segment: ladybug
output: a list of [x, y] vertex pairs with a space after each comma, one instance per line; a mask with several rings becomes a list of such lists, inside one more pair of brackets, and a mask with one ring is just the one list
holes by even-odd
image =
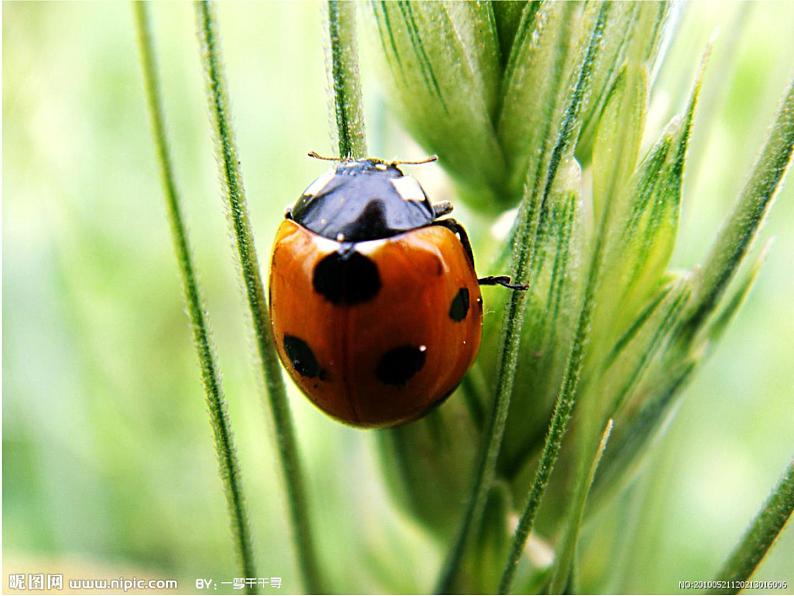
[[432, 205], [418, 181], [400, 171], [398, 164], [423, 162], [391, 162], [371, 158], [358, 160], [346, 159], [310, 184], [286, 215], [277, 232], [272, 255], [269, 288], [272, 330], [279, 357], [294, 381], [316, 406], [341, 422], [360, 427], [388, 427], [418, 419], [449, 397], [477, 356], [482, 331], [483, 303], [479, 286], [499, 284], [516, 289], [505, 276], [477, 279], [471, 246], [464, 228], [452, 218], [441, 218], [453, 209], [449, 202]]

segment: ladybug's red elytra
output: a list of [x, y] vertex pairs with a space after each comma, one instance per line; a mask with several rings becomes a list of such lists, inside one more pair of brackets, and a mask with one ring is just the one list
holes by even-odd
[[309, 185], [278, 228], [272, 255], [269, 291], [273, 335], [280, 359], [295, 382], [316, 406], [342, 422], [361, 427], [387, 427], [418, 419], [452, 394], [477, 355], [481, 337], [483, 310], [479, 284], [509, 285], [509, 277], [477, 278], [472, 251], [466, 232], [453, 218], [440, 219], [451, 211], [450, 203], [431, 204], [417, 180], [401, 172], [397, 163], [371, 159], [344, 161]]

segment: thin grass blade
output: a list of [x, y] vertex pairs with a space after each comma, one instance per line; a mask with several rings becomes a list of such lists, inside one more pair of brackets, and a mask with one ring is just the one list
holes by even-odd
[[[573, 408], [587, 335], [589, 331], [592, 302], [598, 271], [597, 265], [591, 267], [584, 299], [560, 392], [552, 416], [546, 441], [526, 505], [523, 511], [499, 585], [499, 593], [509, 593], [521, 553], [525, 546], [551, 473], [555, 465]], [[588, 90], [593, 66], [600, 47], [600, 42], [610, 5], [602, 3], [592, 28], [575, 85], [570, 95], [556, 143], [551, 153], [543, 191], [537, 206], [542, 212], [563, 155], [573, 151], [573, 143], [581, 130], [580, 110], [583, 99]], [[507, 411], [516, 365], [523, 305], [522, 298], [514, 293], [511, 297], [505, 318], [504, 339], [494, 410], [494, 418]], [[530, 217], [519, 223], [514, 259], [515, 279], [524, 281], [528, 272], [524, 269], [532, 263], [527, 247], [534, 244], [533, 236], [537, 233], [537, 225]], [[490, 439], [498, 452], [504, 426], [503, 422]]]
[[[220, 370], [217, 363], [208, 320], [194, 266], [193, 258], [169, 149], [154, 44], [151, 31], [148, 3], [133, 2], [145, 86], [169, 222], [181, 280], [197, 353], [218, 463], [231, 522], [231, 527], [239, 571], [245, 577], [256, 577], [251, 535], [248, 523], [240, 470], [235, 450], [234, 438], [223, 393]], [[247, 586], [246, 593], [255, 593], [254, 588]]]
[[578, 535], [588, 496], [600, 461], [610, 436], [613, 426], [613, 420], [609, 419], [601, 434], [598, 444], [586, 470], [581, 472], [578, 476], [579, 480], [578, 485], [574, 491], [574, 496], [571, 500], [571, 506], [569, 510], [565, 533], [557, 550], [556, 563], [550, 582], [548, 592], [552, 594], [562, 593], [568, 581], [572, 570], [578, 539]]
[[744, 303], [763, 265], [773, 242], [771, 238], [765, 244], [760, 253], [741, 282], [724, 304], [721, 303], [720, 309], [704, 328], [704, 340], [713, 345], [718, 341], [728, 327], [738, 311]]
[[273, 341], [270, 322], [244, 190], [237, 148], [235, 143], [225, 79], [222, 68], [220, 43], [217, 23], [213, 8], [207, 0], [196, 2], [197, 26], [206, 78], [208, 102], [214, 130], [224, 197], [233, 238], [244, 292], [253, 328], [264, 383], [267, 391], [268, 405], [274, 422], [277, 449], [286, 487], [290, 521], [305, 589], [310, 593], [322, 593], [324, 589], [317, 560], [303, 476], [281, 369]]
[[[521, 335], [519, 351], [521, 355], [516, 369], [508, 419], [499, 464], [499, 474], [508, 479], [515, 479], [526, 466], [532, 452], [542, 444], [566, 364], [567, 348], [573, 339], [581, 292], [580, 270], [584, 221], [581, 197], [581, 173], [574, 159], [561, 166], [546, 216], [539, 226], [533, 263], [528, 282], [526, 314]], [[495, 367], [499, 349], [500, 334], [494, 332], [483, 340], [484, 349], [489, 351], [481, 356], [481, 361]]]

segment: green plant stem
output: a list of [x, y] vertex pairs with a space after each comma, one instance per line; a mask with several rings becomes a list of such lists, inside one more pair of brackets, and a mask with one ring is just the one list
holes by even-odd
[[[148, 13], [148, 4], [144, 2], [133, 2], [146, 94], [162, 181], [168, 217], [180, 275], [193, 333], [194, 342], [197, 352], [219, 467], [220, 476], [223, 482], [240, 573], [245, 577], [256, 577], [251, 540], [242, 488], [241, 476], [234, 446], [234, 441], [210, 334], [208, 322], [194, 269], [192, 254], [184, 221], [165, 130], [164, 113], [160, 93], [160, 86]], [[253, 588], [247, 586], [247, 593], [256, 593]]]
[[[711, 594], [734, 594], [739, 592], [740, 588], [738, 584], [750, 578], [781, 532], [794, 511], [794, 460], [788, 466], [783, 476], [755, 518], [743, 537], [717, 575], [716, 579], [723, 582], [729, 582], [726, 587], [710, 591]], [[731, 582], [737, 582], [735, 588]]]
[[290, 520], [304, 586], [309, 593], [322, 593], [324, 589], [317, 560], [299, 456], [281, 370], [273, 340], [270, 323], [243, 186], [237, 151], [230, 119], [229, 104], [222, 68], [216, 18], [208, 0], [196, 2], [199, 35], [206, 77], [210, 110], [215, 131], [221, 176], [225, 188], [224, 192], [244, 289], [254, 329], [256, 345], [275, 429], [277, 449], [286, 486]]
[[[526, 297], [524, 292], [513, 291], [508, 301], [504, 319], [499, 370], [496, 383], [496, 393], [482, 437], [482, 444], [462, 520], [459, 526], [449, 553], [442, 568], [435, 592], [443, 595], [452, 592], [454, 582], [463, 559], [467, 542], [471, 533], [478, 527], [484, 511], [488, 493], [495, 474], [495, 467], [504, 432], [519, 350], [523, 307]], [[531, 268], [534, 240], [537, 235], [539, 214], [540, 210], [534, 202], [527, 200], [521, 207], [521, 220], [527, 222], [516, 235], [515, 244], [517, 255], [513, 272], [514, 283], [523, 284]]]
[[[581, 310], [577, 322], [574, 338], [560, 390], [554, 408], [546, 439], [525, 507], [519, 521], [499, 585], [499, 594], [509, 593], [519, 561], [534, 523], [538, 508], [557, 460], [573, 409], [584, 357], [584, 352], [590, 330], [594, 299], [604, 250], [603, 233], [599, 233], [596, 241]], [[593, 63], [603, 29], [609, 4], [604, 3], [599, 12], [598, 19], [592, 33], [573, 94], [566, 110], [566, 117], [552, 159], [553, 165], [555, 153], [559, 162], [563, 150], [570, 143], [571, 131], [564, 130], [577, 120], [582, 100], [588, 85]], [[605, 210], [600, 227], [602, 232], [607, 229], [609, 208]], [[551, 184], [547, 180], [547, 191]]]
[[[534, 524], [535, 517], [559, 454], [576, 399], [576, 392], [583, 362], [584, 348], [589, 331], [595, 283], [588, 283], [588, 291], [579, 317], [573, 346], [568, 361], [561, 389], [556, 401], [544, 446], [529, 495], [514, 536], [509, 556], [500, 581], [499, 594], [509, 594], [520, 557]], [[591, 272], [590, 279], [596, 278]]]
[[366, 140], [362, 104], [362, 95], [360, 87], [356, 35], [355, 2], [332, 0], [328, 0], [328, 37], [330, 44], [330, 53], [329, 76], [333, 91], [332, 106], [336, 124], [338, 152], [341, 159], [349, 158], [360, 159], [366, 156]]

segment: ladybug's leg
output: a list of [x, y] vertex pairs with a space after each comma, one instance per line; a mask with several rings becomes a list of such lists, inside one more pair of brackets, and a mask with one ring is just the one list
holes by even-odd
[[434, 218], [438, 218], [448, 214], [453, 211], [453, 206], [451, 202], [447, 201], [442, 201], [433, 205], [432, 207], [434, 215]]
[[[472, 247], [467, 233], [462, 225], [456, 219], [450, 218], [449, 219], [439, 220], [435, 221], [433, 225], [439, 225], [447, 228], [458, 236], [469, 259], [470, 263], [474, 266], [474, 259]], [[477, 279], [480, 285], [500, 285], [507, 288], [515, 290], [528, 290], [528, 285], [512, 284], [510, 276], [489, 276]]]
[[491, 285], [489, 286], [499, 285], [512, 290], [527, 290], [529, 285], [521, 284], [512, 284], [509, 276], [500, 275], [502, 276], [488, 276], [483, 278], [479, 278], [478, 281], [479, 285]]

